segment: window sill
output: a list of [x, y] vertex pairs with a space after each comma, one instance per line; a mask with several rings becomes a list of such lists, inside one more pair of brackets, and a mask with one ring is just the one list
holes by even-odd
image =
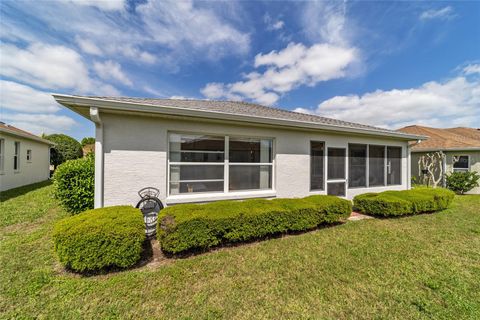
[[276, 197], [276, 192], [272, 190], [263, 190], [261, 191], [242, 191], [225, 193], [213, 194], [215, 193], [207, 194], [189, 194], [175, 195], [167, 197], [166, 202], [167, 205], [180, 204], [185, 203], [206, 202], [222, 200], [237, 200], [255, 198], [267, 198]]

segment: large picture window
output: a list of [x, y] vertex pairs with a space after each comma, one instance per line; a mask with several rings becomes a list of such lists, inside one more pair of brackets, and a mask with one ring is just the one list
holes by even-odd
[[310, 190], [324, 190], [324, 142], [311, 141], [310, 150]]
[[357, 144], [349, 144], [349, 187], [352, 188], [367, 187], [367, 145]]
[[169, 179], [170, 194], [223, 192], [247, 190], [259, 190], [272, 189], [273, 144], [271, 139], [243, 138], [238, 137], [185, 134], [169, 134], [169, 169], [170, 175]]

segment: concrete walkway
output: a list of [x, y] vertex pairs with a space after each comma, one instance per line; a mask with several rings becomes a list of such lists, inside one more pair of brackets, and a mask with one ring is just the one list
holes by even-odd
[[374, 217], [362, 214], [358, 212], [353, 211], [348, 219], [350, 221], [356, 221], [366, 219], [374, 219]]

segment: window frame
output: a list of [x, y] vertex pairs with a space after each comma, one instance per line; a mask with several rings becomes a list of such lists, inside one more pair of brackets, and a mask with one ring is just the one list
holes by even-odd
[[[471, 162], [470, 155], [462, 154], [455, 154], [457, 155], [452, 155], [452, 172], [470, 172], [471, 170]], [[464, 168], [455, 168], [455, 163], [459, 162], [458, 161], [454, 162], [455, 157], [467, 157], [467, 168], [463, 169]]]
[[26, 158], [27, 163], [31, 163], [32, 161], [32, 153], [33, 155], [32, 149], [27, 149]]
[[[13, 165], [14, 173], [16, 173], [20, 172], [20, 167], [21, 149], [21, 145], [20, 141], [14, 141], [14, 148], [13, 161]], [[17, 148], [17, 144], [18, 146], [18, 151]], [[16, 169], [15, 167], [16, 165]]]
[[[347, 162], [348, 170], [348, 184], [347, 188], [350, 189], [355, 189], [368, 188], [369, 186], [369, 144], [365, 143], [348, 143], [347, 153], [348, 159], [348, 164]], [[359, 146], [364, 146], [365, 148], [365, 185], [363, 186], [351, 186], [350, 184], [352, 179], [351, 178], [351, 169], [350, 167], [352, 159], [350, 152], [351, 148], [352, 145]]]
[[[276, 151], [275, 146], [276, 142], [274, 137], [228, 134], [224, 134], [204, 132], [176, 131], [167, 131], [167, 177], [166, 181], [167, 185], [167, 197], [183, 197], [213, 195], [225, 195], [241, 193], [246, 193], [267, 192], [265, 191], [275, 192], [275, 161]], [[175, 134], [180, 135], [197, 135], [223, 137], [224, 139], [224, 161], [218, 162], [174, 162], [170, 161], [170, 137]], [[224, 184], [223, 190], [219, 191], [193, 192], [171, 194], [171, 182], [170, 177], [171, 171], [171, 167], [176, 165], [210, 165], [223, 166], [224, 170], [223, 180]], [[271, 163], [256, 162], [254, 163], [248, 162], [229, 162], [230, 144], [230, 138], [243, 138], [248, 139], [271, 140]], [[267, 165], [271, 167], [270, 182], [271, 187], [267, 189], [257, 189], [229, 190], [230, 174], [230, 166], [265, 166]], [[211, 180], [196, 180], [200, 182], [205, 181], [222, 180], [220, 179], [215, 179]]]

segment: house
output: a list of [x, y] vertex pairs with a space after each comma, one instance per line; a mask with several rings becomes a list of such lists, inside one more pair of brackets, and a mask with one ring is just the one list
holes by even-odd
[[[420, 158], [428, 153], [437, 152], [441, 151], [444, 155], [443, 168], [443, 172], [446, 174], [456, 171], [474, 171], [480, 174], [480, 129], [460, 127], [444, 129], [413, 125], [398, 129], [401, 132], [428, 136], [428, 139], [412, 146], [412, 155], [411, 159], [412, 175], [418, 179], [420, 175], [418, 162]], [[470, 191], [469, 193], [480, 194], [480, 186]]]
[[140, 200], [137, 191], [148, 186], [160, 189], [160, 200], [167, 205], [180, 203], [213, 201], [223, 199], [233, 199], [285, 197], [301, 197], [313, 194], [328, 194], [351, 198], [358, 194], [388, 190], [401, 190], [410, 188], [410, 158], [409, 141], [416, 141], [425, 137], [380, 128], [241, 102], [224, 101], [152, 99], [111, 97], [90, 97], [53, 94], [56, 101], [95, 123], [96, 129], [95, 158], [95, 207], [123, 204], [135, 204]]
[[4, 123], [0, 121], [0, 191], [4, 191], [10, 189], [42, 181], [49, 179], [50, 173], [50, 149], [53, 144], [52, 142], [41, 138], [35, 135]]

